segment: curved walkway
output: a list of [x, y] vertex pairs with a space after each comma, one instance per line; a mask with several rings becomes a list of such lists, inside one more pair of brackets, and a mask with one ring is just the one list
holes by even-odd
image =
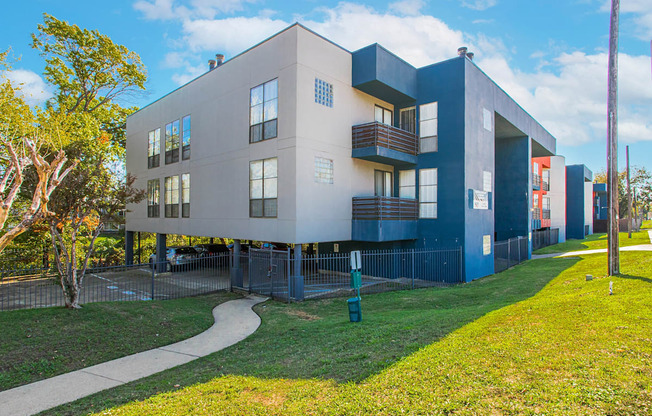
[[5, 391], [0, 392], [0, 416], [14, 416], [31, 415], [78, 399], [106, 389], [115, 387], [186, 363], [226, 348], [244, 339], [256, 331], [261, 322], [260, 317], [252, 310], [253, 306], [267, 299], [251, 295], [244, 298], [225, 302], [215, 307], [212, 312], [216, 322], [207, 330], [187, 340], [135, 354]]
[[[582, 255], [600, 253], [607, 253], [607, 248], [602, 249], [593, 249], [574, 251], [562, 253], [556, 253], [537, 255], [532, 254], [532, 259], [548, 258], [555, 257], [572, 257]], [[648, 235], [650, 239], [650, 244], [644, 244], [629, 246], [621, 246], [618, 251], [652, 251], [652, 230], [648, 230]]]

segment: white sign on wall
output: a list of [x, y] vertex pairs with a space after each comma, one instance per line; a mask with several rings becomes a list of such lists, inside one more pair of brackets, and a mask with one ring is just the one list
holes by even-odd
[[483, 235], [483, 255], [490, 255], [491, 253], [491, 236], [489, 235]]
[[338, 243], [334, 243], [333, 247], [333, 251], [336, 253], [339, 253], [339, 245]]
[[482, 209], [487, 210], [488, 208], [488, 192], [483, 191], [473, 190], [473, 209]]

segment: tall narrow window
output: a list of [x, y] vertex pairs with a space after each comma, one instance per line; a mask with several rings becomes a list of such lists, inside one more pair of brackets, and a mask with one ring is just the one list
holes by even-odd
[[179, 214], [179, 175], [168, 177], [165, 178], [165, 218], [178, 218]]
[[416, 132], [416, 107], [412, 107], [406, 108], [400, 110], [400, 127], [402, 130], [414, 133]]
[[437, 218], [437, 193], [438, 173], [436, 168], [431, 169], [421, 169], [419, 172], [419, 218]]
[[186, 218], [190, 217], [190, 173], [186, 173], [181, 175], [182, 199], [182, 218]]
[[420, 105], [419, 110], [419, 126], [420, 148], [420, 153], [433, 152], [438, 151], [438, 103], [436, 102]]
[[152, 168], [160, 166], [160, 128], [158, 128], [149, 132], [148, 143], [148, 168]]
[[185, 160], [190, 158], [190, 150], [191, 128], [191, 116], [189, 115], [182, 118], [182, 159]]
[[392, 173], [386, 171], [374, 170], [375, 178], [375, 196], [384, 196], [391, 197], [393, 193], [393, 186]]
[[148, 180], [147, 187], [147, 199], [148, 217], [153, 218], [158, 218], [160, 214], [159, 210], [160, 198], [160, 179], [154, 179], [152, 180]]
[[167, 164], [174, 163], [179, 161], [179, 119], [174, 121], [166, 125], [165, 136], [165, 163]]
[[250, 89], [250, 143], [256, 142], [277, 137], [278, 96], [278, 80], [275, 79]]
[[393, 118], [393, 114], [391, 110], [375, 105], [375, 121], [385, 124], [390, 125], [392, 125]]
[[401, 198], [416, 199], [416, 175], [415, 170], [403, 170], [399, 172], [399, 197]]
[[277, 217], [277, 158], [269, 158], [271, 159], [259, 160], [250, 162], [250, 217]]

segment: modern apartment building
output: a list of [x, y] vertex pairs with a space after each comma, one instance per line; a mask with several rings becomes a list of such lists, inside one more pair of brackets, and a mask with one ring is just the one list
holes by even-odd
[[532, 159], [533, 183], [533, 199], [532, 203], [533, 219], [532, 230], [558, 230], [558, 242], [564, 242], [566, 233], [566, 173], [565, 158], [562, 156], [553, 156], [549, 157], [538, 157]]
[[571, 239], [584, 239], [585, 236], [593, 233], [593, 174], [585, 165], [579, 164], [566, 166], [566, 193], [567, 197], [566, 210], [566, 238]]
[[[300, 244], [317, 243], [320, 252], [357, 249], [426, 248], [454, 245], [463, 246], [463, 275], [467, 281], [494, 273], [493, 242], [519, 236], [530, 236], [533, 229], [533, 177], [533, 159], [555, 156], [556, 139], [489, 78], [463, 50], [454, 58], [417, 69], [376, 43], [352, 53], [300, 25], [295, 24], [226, 62], [217, 62], [205, 74], [131, 115], [127, 121], [127, 171], [137, 177], [136, 186], [148, 190], [147, 201], [129, 206], [126, 221], [128, 247], [135, 231], [159, 233], [159, 259], [163, 255], [166, 233]], [[545, 165], [553, 172], [553, 157]]]

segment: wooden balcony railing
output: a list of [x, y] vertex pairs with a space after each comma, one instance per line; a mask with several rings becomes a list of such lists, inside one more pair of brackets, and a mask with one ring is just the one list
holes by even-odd
[[413, 199], [408, 199], [393, 197], [354, 197], [352, 201], [353, 211], [353, 220], [417, 220], [418, 216], [418, 210], [417, 201]]
[[417, 135], [392, 126], [377, 122], [372, 122], [352, 127], [352, 145], [353, 149], [370, 147], [382, 147], [412, 155], [417, 155], [418, 145]]

